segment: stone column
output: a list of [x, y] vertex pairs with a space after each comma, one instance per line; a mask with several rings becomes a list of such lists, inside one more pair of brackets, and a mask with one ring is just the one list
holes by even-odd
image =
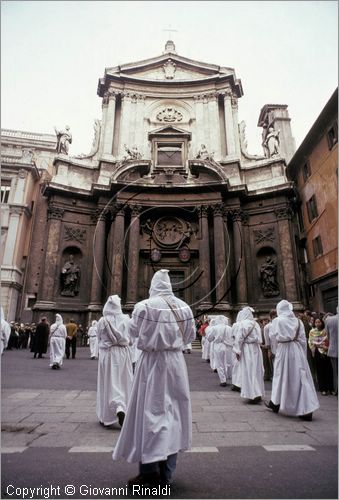
[[218, 204], [213, 206], [214, 226], [214, 250], [215, 272], [216, 302], [217, 300], [218, 305], [217, 307], [224, 305], [227, 301], [225, 294], [227, 289], [227, 281], [226, 277], [228, 273], [226, 265], [225, 240], [223, 214], [223, 204]]
[[19, 204], [21, 204], [25, 203], [25, 191], [26, 183], [27, 171], [23, 169], [20, 169], [17, 174], [15, 187], [14, 194], [12, 203]]
[[91, 302], [89, 306], [89, 310], [98, 310], [102, 304], [102, 283], [104, 268], [104, 262], [106, 238], [105, 232], [106, 228], [106, 212], [99, 209], [95, 216], [97, 222], [94, 233], [93, 242], [93, 263], [92, 274], [91, 297]]
[[143, 158], [145, 154], [144, 145], [144, 138], [147, 137], [146, 131], [144, 127], [144, 120], [145, 96], [141, 95], [137, 95], [136, 112], [136, 117], [135, 138], [135, 142]]
[[111, 289], [110, 294], [118, 294], [121, 298], [122, 286], [123, 270], [124, 248], [125, 238], [124, 240], [125, 232], [124, 228], [125, 220], [125, 212], [124, 205], [120, 204], [116, 204], [116, 210], [117, 210], [114, 223], [113, 251], [111, 265]]
[[23, 212], [24, 208], [21, 206], [10, 206], [9, 213], [8, 230], [7, 235], [2, 264], [8, 266], [14, 265], [15, 259], [15, 253], [17, 237], [19, 236], [19, 228], [20, 218]]
[[209, 109], [210, 123], [210, 153], [214, 152], [214, 160], [220, 160], [221, 156], [220, 132], [219, 119], [219, 114], [217, 96], [216, 94], [212, 94], [210, 98], [208, 105]]
[[201, 237], [199, 251], [199, 266], [202, 272], [201, 279], [199, 280], [201, 295], [201, 307], [209, 307], [211, 303], [210, 294], [211, 287], [210, 270], [210, 255], [209, 238], [208, 215], [208, 206], [201, 206], [200, 210], [201, 224]]
[[47, 242], [47, 246], [45, 256], [45, 263], [40, 296], [39, 307], [41, 303], [47, 303], [47, 305], [53, 302], [56, 294], [59, 290], [59, 276], [56, 275], [60, 258], [59, 245], [62, 221], [64, 210], [58, 207], [50, 206], [48, 209], [48, 221]]
[[230, 215], [232, 219], [233, 225], [233, 233], [234, 253], [235, 273], [239, 269], [236, 281], [237, 302], [239, 306], [243, 306], [247, 304], [247, 279], [246, 272], [245, 251], [244, 247], [245, 243], [243, 236], [242, 225], [242, 221], [244, 217], [243, 211], [239, 209], [234, 209], [230, 211]]
[[232, 104], [233, 122], [233, 129], [235, 140], [235, 148], [237, 156], [240, 158], [241, 153], [240, 150], [239, 128], [238, 125], [238, 101], [237, 97], [234, 93], [231, 100]]
[[232, 93], [230, 90], [223, 93], [224, 101], [224, 110], [225, 120], [226, 142], [227, 156], [234, 156], [236, 153], [235, 137], [234, 132], [234, 127], [232, 107]]
[[291, 237], [290, 227], [291, 211], [288, 206], [280, 208], [276, 208], [275, 212], [278, 222], [279, 242], [280, 244], [281, 260], [283, 271], [285, 286], [285, 296], [288, 301], [293, 302], [298, 302], [298, 295], [296, 283], [296, 276], [294, 264], [293, 247], [293, 241]]
[[106, 155], [112, 156], [113, 152], [113, 142], [115, 122], [116, 93], [112, 91], [109, 91], [107, 96], [108, 104], [105, 115], [104, 124], [105, 129], [104, 132], [104, 137], [103, 154]]
[[200, 149], [201, 145], [205, 143], [204, 135], [203, 130], [204, 132], [204, 128], [203, 105], [202, 98], [200, 95], [196, 95], [198, 96], [195, 96], [195, 102], [196, 124], [196, 141], [194, 145], [195, 151], [193, 151], [194, 156], [197, 154]]
[[134, 305], [137, 301], [138, 280], [139, 258], [140, 222], [140, 206], [132, 206], [131, 209], [131, 221], [129, 231], [128, 265], [127, 284], [127, 301], [126, 305]]
[[125, 93], [122, 99], [121, 113], [120, 138], [119, 157], [123, 157], [126, 153], [124, 145], [126, 144], [128, 147], [132, 147], [134, 145], [129, 144], [129, 137], [131, 117], [131, 98], [129, 94]]

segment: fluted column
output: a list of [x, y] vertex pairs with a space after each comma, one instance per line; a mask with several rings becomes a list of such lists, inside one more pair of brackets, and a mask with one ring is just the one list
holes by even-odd
[[106, 98], [108, 100], [108, 104], [106, 110], [104, 122], [105, 128], [104, 133], [104, 137], [103, 154], [112, 155], [113, 151], [113, 142], [115, 122], [116, 93], [113, 91], [108, 91]]
[[236, 154], [236, 150], [234, 130], [234, 125], [232, 107], [232, 93], [230, 90], [223, 93], [224, 103], [225, 126], [226, 136], [226, 142], [227, 156], [233, 156]]
[[223, 213], [223, 204], [218, 204], [213, 206], [214, 228], [214, 251], [215, 273], [216, 301], [219, 304], [224, 304], [227, 302], [225, 294], [227, 289], [227, 269], [226, 264], [225, 241]]
[[106, 241], [105, 233], [106, 229], [106, 214], [105, 210], [100, 210], [96, 215], [97, 223], [95, 229], [93, 241], [93, 263], [92, 274], [91, 297], [91, 302], [88, 309], [97, 309], [101, 305], [102, 297], [102, 283], [104, 268], [105, 245]]
[[291, 211], [289, 207], [275, 208], [275, 212], [278, 222], [278, 227], [280, 247], [282, 265], [285, 285], [285, 298], [291, 302], [298, 302], [298, 295], [296, 283], [296, 277], [293, 254], [293, 242], [291, 237], [290, 226]]
[[230, 212], [233, 224], [234, 255], [235, 267], [235, 271], [239, 270], [236, 280], [236, 285], [237, 299], [238, 305], [243, 305], [247, 304], [247, 285], [246, 266], [244, 245], [244, 241], [242, 229], [242, 220], [245, 214], [239, 209], [235, 209]]
[[56, 272], [60, 256], [59, 245], [60, 236], [62, 221], [64, 210], [58, 207], [49, 207], [48, 212], [48, 221], [47, 244], [43, 277], [42, 282], [42, 287], [40, 295], [39, 302], [49, 303], [53, 301], [58, 290], [59, 284], [59, 277], [56, 276]]
[[214, 153], [214, 159], [219, 161], [221, 156], [220, 133], [219, 114], [217, 97], [216, 93], [210, 96], [209, 104], [208, 102], [210, 121], [210, 151]]
[[120, 142], [120, 147], [119, 149], [120, 153], [120, 157], [123, 157], [126, 153], [124, 145], [126, 144], [129, 148], [130, 147], [134, 146], [130, 144], [129, 138], [131, 118], [131, 97], [129, 93], [125, 93], [122, 99], [121, 117]]
[[210, 295], [211, 288], [210, 269], [210, 257], [209, 238], [208, 215], [208, 206], [201, 206], [200, 212], [201, 222], [201, 236], [199, 254], [200, 268], [202, 271], [202, 275], [199, 281], [201, 293], [201, 305], [207, 307], [211, 304]]
[[131, 209], [131, 221], [129, 231], [129, 239], [128, 262], [127, 289], [127, 304], [135, 304], [137, 301], [138, 279], [139, 259], [140, 220], [140, 206], [132, 206]]
[[122, 287], [123, 269], [124, 247], [124, 238], [125, 210], [123, 205], [118, 204], [116, 207], [117, 212], [115, 217], [114, 226], [113, 250], [111, 266], [111, 294], [118, 294], [121, 298]]

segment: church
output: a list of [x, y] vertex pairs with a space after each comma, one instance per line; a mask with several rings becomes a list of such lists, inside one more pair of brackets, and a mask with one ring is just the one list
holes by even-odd
[[44, 314], [52, 320], [55, 312], [84, 325], [101, 316], [102, 308], [109, 294], [119, 294], [124, 311], [130, 313], [135, 303], [148, 297], [149, 285], [154, 272], [162, 268], [169, 270], [175, 294], [187, 302], [196, 315], [225, 313], [233, 319], [245, 303], [255, 308], [257, 315], [266, 314], [282, 297], [293, 303], [295, 310], [302, 309], [302, 291], [298, 273], [295, 225], [295, 196], [293, 183], [286, 178], [286, 165], [296, 151], [286, 104], [265, 104], [259, 113], [258, 126], [262, 128], [263, 156], [251, 155], [247, 150], [245, 123], [238, 120], [238, 104], [243, 94], [242, 84], [232, 68], [192, 60], [178, 54], [173, 41], [169, 40], [162, 54], [147, 60], [106, 68], [98, 83], [97, 93], [102, 102], [102, 118], [95, 121], [93, 145], [89, 153], [71, 157], [67, 152], [71, 135], [69, 129], [59, 132], [52, 173], [41, 186], [41, 202], [36, 206], [24, 293], [36, 299], [32, 305], [32, 320], [36, 321]]

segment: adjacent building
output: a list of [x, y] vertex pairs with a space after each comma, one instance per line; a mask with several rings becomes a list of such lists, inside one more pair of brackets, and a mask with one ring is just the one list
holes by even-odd
[[338, 89], [336, 89], [305, 138], [288, 165], [287, 172], [289, 178], [294, 181], [296, 186], [299, 224], [299, 248], [300, 278], [304, 284], [305, 295], [304, 301], [312, 311], [336, 312], [338, 302], [338, 196]]

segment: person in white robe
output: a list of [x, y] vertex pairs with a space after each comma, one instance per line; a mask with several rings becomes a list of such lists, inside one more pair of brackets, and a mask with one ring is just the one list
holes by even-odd
[[90, 358], [93, 359], [97, 359], [98, 357], [98, 349], [97, 328], [98, 321], [93, 319], [91, 326], [88, 331], [88, 335], [90, 352]]
[[103, 309], [103, 317], [98, 321], [97, 328], [97, 334], [99, 349], [99, 355], [97, 385], [97, 397], [96, 410], [100, 425], [109, 426], [118, 422], [122, 428], [132, 385], [133, 375], [131, 354], [129, 349], [130, 340], [128, 329], [130, 319], [128, 315], [122, 313], [121, 306], [121, 298], [117, 295], [112, 295], [108, 299]]
[[136, 364], [138, 361], [140, 357], [142, 352], [137, 346], [138, 339], [136, 338], [132, 339], [130, 339], [130, 345], [132, 364], [133, 368], [133, 372], [134, 374]]
[[65, 353], [66, 340], [67, 332], [65, 325], [63, 323], [63, 319], [60, 314], [56, 314], [56, 318], [55, 323], [51, 325], [50, 332], [50, 367], [53, 369], [58, 369], [62, 366]]
[[193, 314], [189, 306], [183, 301], [175, 297], [173, 293], [168, 271], [163, 269], [155, 273], [152, 279], [149, 294], [149, 298], [135, 305], [129, 330], [130, 334], [133, 338], [138, 337], [138, 347], [142, 352], [136, 368], [131, 396], [127, 411], [124, 425], [113, 454], [113, 460], [123, 459], [131, 463], [139, 462], [139, 475], [129, 480], [128, 484], [131, 489], [135, 485], [156, 483], [169, 484], [176, 466], [177, 452], [191, 448], [192, 430], [192, 418], [188, 376], [184, 356], [182, 352], [183, 346], [191, 342], [195, 336], [195, 328]]
[[233, 349], [239, 362], [239, 369], [241, 373], [241, 389], [240, 396], [253, 404], [260, 402], [265, 393], [264, 382], [264, 370], [262, 352], [260, 346], [262, 339], [260, 325], [253, 319], [253, 308], [246, 306], [239, 313], [237, 317], [237, 323], [235, 331], [235, 340]]
[[[232, 347], [232, 386], [231, 390], [233, 391], [240, 392], [241, 390], [241, 373], [240, 362], [237, 357]], [[242, 311], [239, 311], [237, 315], [236, 321], [232, 326], [232, 334], [231, 334], [233, 341], [233, 347], [234, 345], [235, 338], [238, 325], [238, 324], [242, 315]]]
[[229, 319], [225, 316], [221, 315], [216, 318], [215, 324], [211, 327], [212, 333], [214, 336], [214, 354], [215, 364], [220, 382], [220, 386], [225, 387], [227, 379], [231, 377], [232, 373], [232, 353], [233, 345], [232, 330], [229, 324]]
[[216, 320], [216, 316], [212, 316], [214, 317], [209, 318], [209, 325], [206, 327], [205, 332], [205, 341], [204, 348], [205, 352], [203, 352], [203, 359], [205, 359], [210, 362], [210, 366], [213, 371], [215, 370], [214, 363], [214, 347], [213, 343], [214, 339], [214, 335], [212, 333], [211, 335], [212, 329], [212, 328], [215, 324]]
[[1, 306], [1, 353], [2, 355], [5, 348], [6, 350], [8, 343], [11, 332], [11, 327], [9, 323], [5, 320], [3, 308]]
[[282, 300], [276, 305], [277, 317], [272, 321], [271, 333], [275, 338], [277, 346], [274, 364], [271, 399], [269, 403], [265, 402], [266, 406], [276, 413], [280, 412], [290, 416], [298, 416], [305, 420], [312, 420], [312, 416], [314, 411], [319, 408], [319, 403], [307, 359], [307, 341], [303, 322], [294, 315], [293, 310], [293, 305], [286, 300]]
[[206, 361], [206, 362], [210, 362], [210, 357], [209, 359], [210, 351], [210, 344], [207, 340], [206, 335], [206, 331], [209, 326], [211, 326], [211, 320], [208, 320], [208, 324], [204, 329], [204, 334], [202, 337], [202, 359]]

